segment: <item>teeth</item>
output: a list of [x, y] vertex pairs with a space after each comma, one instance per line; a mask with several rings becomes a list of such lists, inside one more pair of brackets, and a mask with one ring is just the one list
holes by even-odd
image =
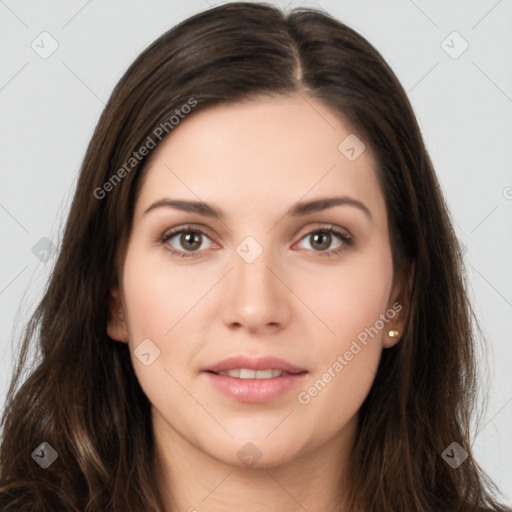
[[226, 376], [243, 379], [266, 379], [278, 377], [288, 375], [287, 372], [282, 371], [278, 369], [255, 370], [242, 368], [243, 369], [233, 369], [225, 371], [218, 372], [218, 375]]
[[240, 369], [240, 372], [239, 377], [242, 379], [252, 379], [256, 378], [257, 371], [248, 369]]

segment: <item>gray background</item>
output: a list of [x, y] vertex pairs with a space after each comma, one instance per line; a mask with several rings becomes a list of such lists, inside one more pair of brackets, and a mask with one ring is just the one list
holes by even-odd
[[[453, 216], [458, 236], [467, 249], [465, 257], [473, 302], [489, 345], [488, 353], [480, 351], [483, 390], [489, 394], [488, 406], [480, 425], [475, 427], [474, 450], [478, 459], [512, 502], [512, 380], [511, 376], [512, 350], [512, 87], [512, 0], [448, 1], [407, 0], [291, 2], [284, 0], [271, 2], [283, 7], [319, 6], [357, 30], [380, 50], [396, 73], [410, 97]], [[81, 161], [100, 113], [113, 88], [129, 64], [153, 40], [182, 19], [219, 3], [210, 0], [180, 1], [26, 1], [0, 0], [0, 109], [0, 236], [3, 244], [0, 253], [0, 399], [2, 407], [12, 366], [12, 343], [43, 290], [55, 258], [55, 251], [45, 254], [49, 242], [58, 245]], [[46, 60], [39, 55], [54, 44], [59, 46]]]

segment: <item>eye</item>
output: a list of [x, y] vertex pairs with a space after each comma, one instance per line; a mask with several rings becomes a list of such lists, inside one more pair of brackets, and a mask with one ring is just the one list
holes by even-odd
[[165, 244], [166, 247], [171, 253], [181, 257], [195, 257], [200, 251], [205, 249], [203, 243], [205, 238], [209, 239], [209, 238], [205, 231], [197, 227], [189, 226], [184, 226], [167, 232], [159, 239], [160, 243]]
[[[199, 256], [201, 251], [211, 247], [204, 247], [205, 238], [211, 240], [204, 230], [195, 226], [186, 225], [174, 229], [163, 234], [157, 241], [165, 245], [166, 249], [174, 255], [186, 258], [191, 258]], [[353, 238], [348, 232], [330, 225], [326, 225], [314, 230], [305, 235], [301, 240], [310, 240], [311, 250], [323, 257], [331, 257], [336, 256], [348, 246], [353, 245]], [[328, 250], [335, 238], [337, 238], [339, 242], [335, 248]]]
[[[310, 241], [311, 249], [323, 257], [329, 257], [336, 256], [348, 246], [353, 245], [353, 238], [349, 233], [337, 228], [333, 226], [323, 226], [310, 232], [301, 239], [301, 241], [305, 240]], [[335, 248], [326, 251], [331, 245], [333, 241], [333, 238], [340, 241]]]

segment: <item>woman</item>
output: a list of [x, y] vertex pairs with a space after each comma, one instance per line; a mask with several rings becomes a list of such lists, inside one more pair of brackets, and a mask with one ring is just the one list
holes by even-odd
[[[295, 510], [402, 512], [506, 510], [471, 454], [469, 424], [476, 389], [471, 307], [465, 293], [461, 256], [442, 195], [409, 102], [394, 74], [372, 46], [348, 27], [318, 10], [298, 9], [287, 15], [265, 4], [238, 3], [221, 6], [189, 18], [159, 38], [138, 57], [119, 82], [102, 115], [85, 156], [56, 266], [45, 294], [27, 330], [4, 413], [0, 476], [1, 511], [64, 511]], [[24, 382], [20, 382], [30, 341], [37, 338], [42, 359]]]

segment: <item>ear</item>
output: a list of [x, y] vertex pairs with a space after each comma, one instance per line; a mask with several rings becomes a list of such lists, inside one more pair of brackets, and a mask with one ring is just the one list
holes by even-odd
[[113, 287], [109, 293], [108, 304], [108, 310], [107, 333], [110, 338], [117, 341], [127, 343], [129, 338], [124, 309], [120, 297], [119, 291], [117, 287]]
[[390, 298], [386, 315], [390, 320], [386, 325], [383, 340], [383, 348], [390, 348], [399, 342], [403, 334], [410, 307], [409, 301], [409, 297], [414, 277], [414, 261], [406, 262], [400, 274], [396, 276]]

